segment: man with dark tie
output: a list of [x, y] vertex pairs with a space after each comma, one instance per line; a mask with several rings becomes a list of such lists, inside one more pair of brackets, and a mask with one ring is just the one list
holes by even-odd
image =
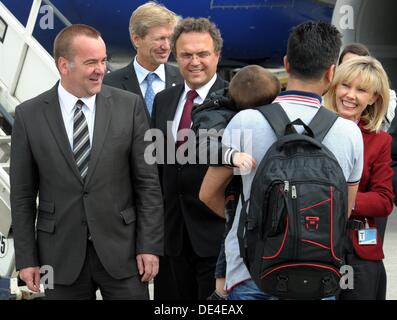
[[132, 62], [125, 67], [107, 74], [104, 80], [104, 83], [121, 89], [130, 91], [140, 95], [144, 98], [146, 105], [149, 118], [152, 113], [152, 107], [155, 94], [174, 85], [184, 82], [178, 70], [178, 68], [167, 63], [171, 50], [170, 39], [176, 24], [179, 18], [176, 14], [160, 4], [151, 1], [138, 7], [131, 15], [129, 27], [130, 37], [133, 45], [136, 50], [136, 55]]
[[[106, 67], [106, 46], [99, 33], [87, 25], [71, 25], [59, 33], [54, 42], [54, 57], [61, 79], [53, 88], [34, 98], [23, 103], [16, 108], [12, 139], [10, 179], [11, 185], [11, 205], [17, 269], [30, 290], [37, 291], [40, 283], [40, 267], [46, 265], [53, 269], [54, 289], [45, 291], [47, 299], [94, 299], [96, 290], [100, 288], [103, 299], [149, 299], [148, 282], [154, 278], [158, 271], [158, 256], [163, 254], [163, 208], [157, 168], [144, 162], [144, 151], [147, 145], [143, 137], [148, 127], [145, 109], [141, 98], [135, 94], [101, 85]], [[38, 210], [36, 204], [38, 194]]]
[[[168, 163], [159, 166], [165, 202], [165, 257], [170, 260], [171, 274], [177, 287], [180, 299], [206, 299], [214, 290], [215, 286], [214, 271], [220, 248], [224, 226], [224, 221], [201, 202], [198, 197], [201, 184], [208, 167], [206, 164], [180, 164], [177, 157], [168, 154], [166, 158], [177, 158], [176, 164]], [[202, 103], [210, 93], [223, 88], [227, 85], [216, 73], [222, 47], [222, 40], [219, 29], [206, 18], [188, 18], [179, 22], [175, 29], [172, 41], [173, 51], [184, 79], [184, 83], [165, 90], [157, 94], [154, 100], [152, 119], [152, 127], [160, 129], [163, 133], [168, 144], [175, 144], [177, 152], [184, 149], [185, 137], [180, 133], [191, 127], [191, 112], [193, 105]], [[168, 145], [167, 152], [174, 152], [172, 148]], [[171, 129], [167, 131], [167, 124]], [[164, 272], [160, 269], [160, 275]]]

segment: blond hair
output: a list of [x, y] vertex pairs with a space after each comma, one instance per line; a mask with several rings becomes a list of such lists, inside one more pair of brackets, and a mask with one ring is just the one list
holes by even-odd
[[130, 37], [134, 32], [138, 37], [142, 38], [146, 36], [150, 28], [160, 26], [169, 26], [173, 28], [178, 22], [180, 18], [173, 12], [168, 9], [164, 6], [153, 1], [149, 1], [135, 9], [132, 14], [130, 18], [129, 27]]
[[389, 83], [387, 75], [379, 61], [372, 57], [355, 57], [343, 63], [336, 68], [335, 76], [327, 93], [324, 98], [325, 106], [333, 111], [338, 112], [336, 102], [336, 87], [342, 83], [349, 83], [361, 76], [361, 87], [377, 95], [377, 99], [373, 104], [366, 107], [362, 113], [360, 119], [364, 121], [365, 125], [364, 128], [370, 131], [379, 131], [381, 127], [384, 117], [387, 111], [389, 100]]

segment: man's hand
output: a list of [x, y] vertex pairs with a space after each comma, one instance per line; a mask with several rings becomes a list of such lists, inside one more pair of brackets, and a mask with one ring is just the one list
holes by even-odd
[[150, 254], [139, 254], [136, 258], [138, 267], [139, 275], [143, 275], [141, 281], [144, 282], [153, 280], [154, 278], [157, 274], [159, 270], [159, 260], [158, 256]]
[[31, 291], [38, 292], [40, 291], [40, 271], [39, 267], [26, 267], [28, 268], [24, 268], [19, 271], [19, 276], [21, 280], [25, 282], [27, 286]]

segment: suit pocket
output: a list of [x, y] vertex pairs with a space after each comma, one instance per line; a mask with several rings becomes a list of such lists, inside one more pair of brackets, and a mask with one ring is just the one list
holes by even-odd
[[55, 229], [55, 220], [50, 219], [46, 219], [39, 217], [37, 220], [36, 229], [42, 231], [49, 233], [53, 233]]
[[122, 217], [124, 221], [127, 225], [135, 221], [136, 219], [136, 213], [133, 207], [130, 207], [120, 212], [120, 214]]
[[39, 200], [39, 211], [42, 211], [48, 213], [53, 214], [55, 210], [54, 211], [55, 207], [54, 202], [50, 202], [42, 200]]

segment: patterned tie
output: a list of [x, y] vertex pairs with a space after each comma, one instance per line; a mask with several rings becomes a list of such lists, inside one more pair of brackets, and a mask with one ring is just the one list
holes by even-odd
[[145, 100], [147, 108], [150, 114], [152, 113], [153, 103], [155, 94], [152, 86], [153, 82], [156, 78], [157, 77], [156, 73], [148, 73], [148, 74], [145, 79], [147, 84], [147, 88], [145, 94]]
[[90, 156], [90, 143], [88, 127], [86, 119], [82, 110], [84, 103], [80, 100], [78, 100], [75, 106], [74, 118], [73, 119], [74, 123], [73, 128], [73, 151], [75, 160], [82, 178], [85, 179], [87, 172], [88, 168], [88, 164]]
[[[179, 124], [178, 131], [178, 135], [180, 130], [185, 129], [189, 129], [191, 126], [191, 114], [193, 106], [193, 102], [194, 100], [198, 95], [198, 94], [195, 90], [191, 90], [187, 92], [186, 98], [186, 102], [185, 102], [183, 111], [181, 119]], [[178, 140], [177, 144], [178, 146], [186, 142], [187, 138], [185, 136], [183, 141]]]

